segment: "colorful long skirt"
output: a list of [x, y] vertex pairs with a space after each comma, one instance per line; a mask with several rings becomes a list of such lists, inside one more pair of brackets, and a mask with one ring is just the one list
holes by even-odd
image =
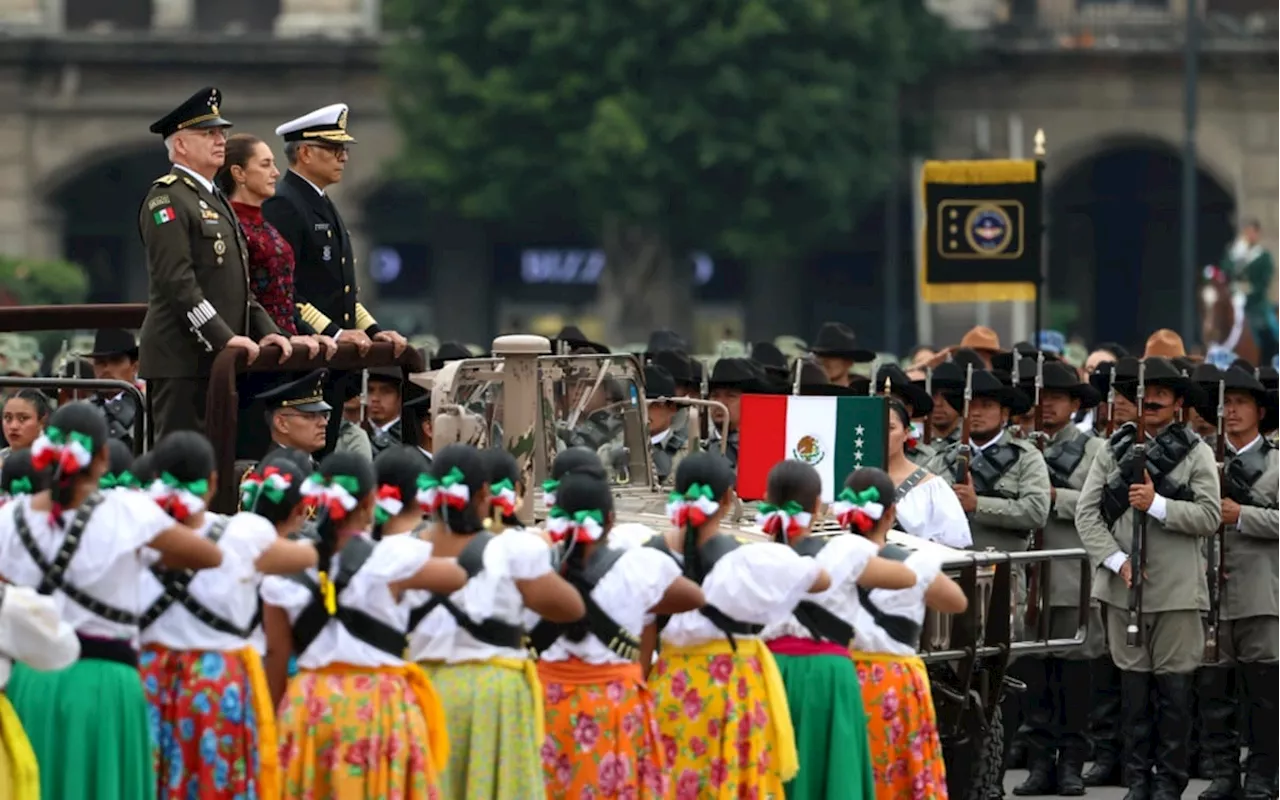
[[868, 722], [868, 735], [877, 800], [947, 800], [947, 791], [944, 761], [936, 724], [936, 716], [925, 666], [919, 657], [853, 651], [852, 655], [856, 665]]
[[44, 672], [16, 663], [6, 693], [25, 730], [39, 765], [41, 797], [62, 800], [154, 800], [156, 793], [152, 739], [148, 717], [148, 706], [137, 668], [116, 662], [84, 658], [64, 670]]
[[279, 716], [279, 758], [283, 781], [282, 797], [297, 800], [322, 800], [326, 798], [394, 798], [398, 800], [419, 800], [440, 798], [436, 776], [448, 754], [445, 720], [431, 684], [414, 664], [397, 667], [370, 667], [336, 664], [316, 670], [302, 669], [289, 683]]
[[40, 780], [38, 763], [22, 725], [6, 696], [0, 691], [0, 796], [12, 800], [40, 800]]
[[785, 786], [788, 800], [873, 800], [875, 794], [868, 741], [866, 717], [856, 669], [847, 652], [841, 646], [785, 637], [769, 642], [784, 682], [798, 751], [804, 755], [798, 775]]
[[422, 665], [439, 692], [449, 723], [448, 731], [451, 756], [440, 782], [442, 796], [448, 800], [538, 800], [546, 796], [545, 781], [540, 758], [540, 749], [545, 737], [542, 691], [532, 660], [494, 659], [453, 664], [426, 662]]
[[541, 752], [548, 797], [556, 798], [607, 797], [623, 796], [636, 800], [659, 800], [667, 796], [669, 780], [663, 770], [663, 760], [653, 699], [645, 685], [639, 664], [614, 664], [596, 665], [573, 659], [559, 662], [540, 662], [538, 668], [544, 690], [547, 733]]
[[772, 654], [759, 640], [738, 638], [736, 653], [726, 639], [688, 647], [677, 647], [664, 642], [649, 686], [654, 694], [665, 762], [674, 785], [672, 796], [678, 800], [736, 800], [741, 797], [765, 799], [784, 797], [784, 784], [798, 773], [795, 737], [783, 682]]
[[145, 694], [149, 703], [152, 734], [157, 743], [155, 769], [159, 800], [183, 800], [197, 796], [204, 800], [278, 800], [280, 792], [275, 719], [259, 654], [251, 646], [237, 651], [178, 651], [151, 644], [142, 651], [139, 661]]

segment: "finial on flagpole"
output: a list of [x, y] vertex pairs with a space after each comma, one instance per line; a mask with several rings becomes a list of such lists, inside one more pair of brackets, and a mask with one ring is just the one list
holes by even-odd
[[1034, 154], [1038, 157], [1042, 157], [1046, 156], [1046, 137], [1043, 128], [1038, 128], [1035, 133], [1033, 138], [1034, 146]]

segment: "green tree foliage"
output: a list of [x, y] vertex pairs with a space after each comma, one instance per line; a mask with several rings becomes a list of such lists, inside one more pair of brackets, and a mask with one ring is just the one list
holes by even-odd
[[[648, 254], [660, 262], [691, 247], [712, 248], [750, 259], [796, 257], [849, 228], [862, 208], [882, 192], [891, 173], [885, 156], [898, 115], [899, 90], [922, 79], [951, 49], [942, 24], [923, 10], [920, 0], [639, 0], [587, 3], [564, 0], [388, 0], [392, 29], [402, 33], [387, 55], [392, 101], [405, 135], [407, 156], [398, 174], [423, 184], [440, 207], [470, 217], [500, 221], [566, 217], [601, 234], [614, 276], [622, 268], [613, 254]], [[678, 284], [687, 283], [683, 270], [667, 268]], [[648, 279], [664, 270], [640, 271]]]
[[63, 261], [44, 261], [0, 255], [0, 305], [51, 305], [80, 303], [86, 298], [89, 290], [89, 283], [86, 273], [80, 265]]

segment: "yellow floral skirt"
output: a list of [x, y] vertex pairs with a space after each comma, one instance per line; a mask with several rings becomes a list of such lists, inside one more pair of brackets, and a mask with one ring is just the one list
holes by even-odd
[[448, 757], [447, 732], [439, 701], [428, 679], [416, 665], [381, 668], [336, 664], [315, 670], [302, 670], [290, 680], [278, 720], [280, 765], [283, 783], [282, 797], [303, 800], [326, 798], [400, 798], [404, 800], [438, 799], [437, 776]]
[[6, 696], [0, 691], [0, 796], [14, 800], [40, 800], [40, 777], [36, 757], [19, 719]]
[[772, 654], [759, 640], [738, 638], [736, 653], [725, 639], [689, 647], [677, 647], [664, 642], [649, 686], [653, 692], [664, 755], [675, 800], [736, 800], [741, 797], [782, 800], [785, 785], [798, 771], [795, 737], [783, 682]]

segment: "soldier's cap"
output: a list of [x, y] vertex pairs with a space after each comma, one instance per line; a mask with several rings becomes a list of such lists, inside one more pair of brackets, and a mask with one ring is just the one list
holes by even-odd
[[762, 380], [763, 375], [754, 369], [751, 360], [744, 358], [729, 357], [717, 359], [707, 383], [712, 390], [720, 388], [736, 390], [746, 393], [766, 393], [770, 387], [766, 386]]
[[339, 103], [326, 106], [303, 115], [277, 127], [274, 132], [288, 142], [310, 142], [340, 144], [356, 143], [356, 139], [347, 132], [348, 105]]
[[[1016, 353], [1020, 358], [1030, 358], [1034, 362], [1039, 352], [1035, 346], [1028, 342], [1019, 342], [1014, 344], [1010, 351], [996, 353], [991, 356], [992, 369], [1012, 371], [1013, 358]], [[1045, 361], [1060, 361], [1060, 356], [1046, 349], [1044, 353]], [[980, 359], [976, 352], [971, 349], [966, 352], [971, 352]], [[981, 368], [980, 364], [975, 363], [975, 368]], [[963, 352], [957, 349], [956, 353]]]
[[815, 355], [846, 359], [858, 363], [872, 362], [875, 358], [875, 353], [856, 344], [856, 334], [849, 326], [839, 322], [826, 322], [821, 327], [808, 351]]
[[324, 369], [319, 369], [291, 380], [287, 380], [258, 395], [257, 399], [262, 401], [269, 410], [289, 409], [304, 412], [331, 412], [331, 406], [323, 399], [323, 390], [328, 371]]
[[[1199, 408], [1205, 404], [1206, 396], [1200, 386], [1192, 381], [1170, 358], [1154, 356], [1142, 359], [1141, 363], [1145, 364], [1144, 381], [1146, 386], [1164, 386], [1173, 390], [1177, 396], [1184, 398], [1185, 404]], [[1136, 403], [1140, 359], [1126, 358], [1116, 362], [1116, 391]]]
[[649, 335], [645, 354], [653, 354], [663, 351], [671, 351], [688, 352], [689, 348], [687, 341], [678, 334], [670, 330], [655, 330]]
[[1207, 422], [1217, 423], [1217, 403], [1219, 384], [1227, 391], [1246, 392], [1253, 396], [1263, 413], [1262, 422], [1271, 426], [1262, 432], [1268, 432], [1275, 430], [1276, 416], [1274, 409], [1275, 393], [1267, 389], [1255, 375], [1252, 370], [1233, 365], [1224, 371], [1211, 364], [1200, 364], [1191, 375], [1191, 379], [1204, 394], [1203, 401], [1195, 407], [1200, 414]]
[[986, 363], [977, 350], [967, 347], [960, 347], [952, 350], [949, 354], [949, 361], [959, 367], [963, 374], [967, 366], [972, 365], [975, 371], [984, 370], [988, 369]]
[[993, 353], [1001, 351], [999, 336], [993, 329], [985, 326], [975, 326], [963, 336], [958, 346], [960, 348], [967, 348], [972, 350]]
[[1060, 356], [1064, 354], [1067, 347], [1067, 343], [1065, 335], [1059, 331], [1053, 330], [1041, 330], [1037, 336], [1037, 343], [1040, 349], [1046, 352], [1046, 354], [1054, 354]]
[[779, 368], [785, 371], [788, 365], [786, 358], [779, 348], [771, 342], [758, 342], [753, 344], [751, 348], [750, 357], [759, 364], [766, 367]]
[[205, 87], [198, 91], [176, 108], [150, 126], [150, 132], [166, 138], [182, 130], [212, 128], [231, 127], [232, 123], [221, 116], [220, 109], [222, 101], [221, 92], [213, 87]]
[[[1006, 384], [995, 374], [989, 371], [974, 369], [972, 376], [972, 397], [977, 398], [987, 398], [996, 400], [1013, 414], [1025, 413], [1031, 406], [1030, 399], [1020, 390]], [[943, 394], [947, 401], [953, 408], [962, 413], [964, 408], [963, 397], [964, 382], [963, 377], [957, 389], [946, 389]]]
[[567, 346], [570, 351], [585, 350], [601, 354], [610, 354], [610, 348], [603, 344], [591, 341], [577, 325], [566, 325], [561, 330], [551, 341], [553, 352], [558, 350], [561, 343]]
[[[1043, 377], [1042, 390], [1061, 391], [1080, 401], [1082, 411], [1093, 408], [1101, 402], [1102, 396], [1099, 390], [1089, 382], [1082, 382], [1075, 368], [1063, 362], [1057, 361], [1046, 361], [1043, 366]], [[1024, 358], [1019, 364], [1020, 389], [1034, 398], [1036, 359]]]
[[[1017, 393], [1009, 395], [1008, 402], [1001, 401], [1009, 410], [1012, 416], [1022, 416], [1030, 412], [1034, 406], [1033, 399], [1033, 393], [1023, 389], [1027, 384], [1016, 385], [1013, 380], [1013, 374], [1009, 371], [998, 369], [993, 369], [989, 371], [1005, 387]], [[1028, 359], [1030, 371], [1034, 376], [1035, 364], [1033, 360]], [[974, 396], [978, 396], [976, 390]]]
[[446, 341], [441, 343], [429, 362], [430, 370], [438, 370], [451, 361], [473, 358], [472, 352], [464, 344], [453, 341]]
[[676, 386], [689, 387], [698, 385], [698, 381], [694, 376], [694, 369], [692, 361], [683, 351], [661, 350], [649, 354], [649, 363], [664, 368], [671, 376]]
[[663, 397], [674, 397], [676, 386], [674, 378], [666, 368], [658, 364], [650, 364], [644, 368], [644, 386], [646, 398], [650, 400]]
[[1164, 328], [1156, 331], [1146, 341], [1143, 358], [1159, 357], [1170, 359], [1187, 356], [1183, 340], [1180, 335], [1170, 329]]
[[367, 370], [369, 382], [380, 382], [393, 384], [400, 388], [404, 381], [404, 373], [401, 367], [395, 366], [389, 366], [387, 367], [372, 367]]
[[95, 334], [93, 345], [93, 351], [87, 354], [87, 358], [106, 358], [120, 356], [125, 356], [136, 361], [138, 357], [138, 344], [132, 333], [124, 329], [99, 329]]
[[904, 400], [912, 416], [916, 417], [929, 414], [933, 407], [933, 399], [925, 389], [923, 381], [911, 381], [899, 365], [890, 362], [879, 366], [872, 384], [876, 392], [881, 393], [885, 392], [885, 381], [889, 382], [889, 393], [897, 396]]

